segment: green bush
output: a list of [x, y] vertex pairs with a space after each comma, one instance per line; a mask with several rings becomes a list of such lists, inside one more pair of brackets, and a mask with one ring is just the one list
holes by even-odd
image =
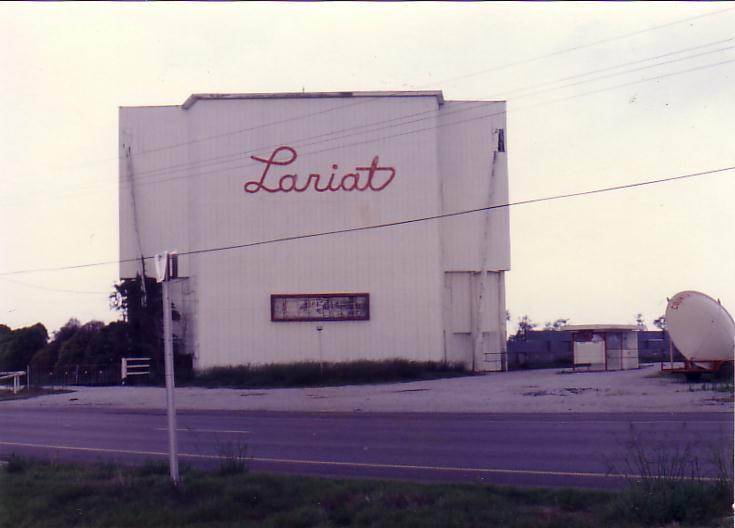
[[104, 327], [104, 323], [97, 321], [91, 321], [79, 327], [75, 333], [67, 340], [63, 342], [60, 347], [56, 364], [56, 367], [61, 367], [71, 365], [85, 364], [88, 357], [92, 354], [90, 350], [90, 345], [94, 339], [101, 331]]
[[132, 342], [130, 336], [129, 327], [128, 322], [118, 321], [110, 323], [99, 330], [90, 340], [85, 354], [84, 363], [91, 366], [100, 367], [107, 366], [112, 364], [119, 365], [121, 357], [129, 357], [133, 355], [133, 351]]
[[46, 329], [40, 322], [32, 326], [18, 329], [3, 333], [0, 337], [0, 371], [8, 371], [25, 370], [35, 353], [46, 345], [48, 334]]
[[82, 325], [77, 319], [70, 319], [67, 323], [54, 333], [53, 338], [49, 343], [37, 350], [30, 361], [31, 365], [37, 368], [59, 368], [76, 365], [83, 365], [87, 367], [107, 367], [111, 365], [119, 365], [120, 358], [133, 355], [134, 351], [130, 334], [130, 324], [124, 321], [118, 321], [107, 324], [97, 321], [91, 321]]
[[81, 324], [78, 319], [72, 318], [53, 334], [52, 340], [34, 354], [30, 362], [31, 366], [44, 368], [53, 367], [57, 362], [61, 346], [68, 340], [73, 337], [76, 332], [80, 328]]

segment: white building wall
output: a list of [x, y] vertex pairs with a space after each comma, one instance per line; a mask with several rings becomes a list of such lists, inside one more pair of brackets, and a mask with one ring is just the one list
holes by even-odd
[[[443, 266], [447, 274], [445, 285], [445, 332], [446, 354], [450, 361], [461, 361], [477, 370], [502, 370], [506, 349], [504, 271], [510, 269], [509, 215], [507, 207], [447, 217], [441, 221]], [[506, 125], [505, 104], [501, 102], [447, 102], [442, 109], [439, 119], [439, 162], [443, 213], [449, 214], [501, 205], [508, 203], [508, 182], [505, 134]], [[483, 281], [481, 271], [487, 272]]]
[[[436, 96], [411, 97], [240, 99], [203, 99], [188, 107], [123, 108], [120, 119], [122, 148], [132, 144], [134, 194], [123, 192], [131, 177], [129, 164], [121, 162], [121, 260], [167, 249], [188, 252], [432, 216], [458, 208], [468, 208], [487, 202], [492, 129], [505, 121], [494, 118], [477, 121], [468, 132], [461, 126], [441, 127], [448, 122]], [[482, 237], [483, 215], [456, 221], [432, 221], [241, 248], [181, 256], [181, 275], [188, 277], [181, 302], [191, 329], [187, 332], [197, 367], [249, 363], [253, 364], [315, 360], [384, 359], [394, 357], [439, 361], [446, 359], [468, 362], [447, 324], [447, 271], [479, 271], [480, 254], [474, 249]], [[312, 172], [328, 176], [336, 163], [338, 175], [369, 165], [376, 155], [381, 165], [394, 167], [397, 175], [383, 191], [245, 193], [242, 185], [259, 179], [265, 165], [249, 156], [268, 158], [279, 145], [294, 147], [299, 157], [286, 167], [272, 167], [271, 175], [297, 174], [301, 186]], [[270, 319], [270, 295], [282, 293], [370, 293], [370, 321], [274, 323]], [[488, 261], [487, 293], [483, 312], [485, 343], [498, 343], [498, 300], [502, 294], [502, 269], [507, 269], [507, 217], [500, 214]], [[505, 158], [496, 167], [495, 201], [507, 196]], [[138, 263], [122, 263], [121, 277], [135, 276]], [[133, 218], [138, 217], [142, 249], [138, 247]], [[324, 326], [320, 346], [316, 325]]]
[[[149, 256], [167, 249], [176, 249], [183, 252], [189, 250], [188, 225], [187, 147], [186, 143], [188, 138], [185, 117], [178, 106], [138, 108], [120, 108], [120, 167], [119, 190], [120, 254], [122, 262], [120, 268], [120, 277], [134, 277], [137, 273], [142, 274], [140, 255]], [[184, 257], [180, 262], [181, 273], [188, 276], [188, 259]], [[148, 260], [146, 264], [146, 275], [153, 277], [155, 273], [152, 261]], [[169, 145], [181, 145], [176, 148], [159, 149]], [[133, 258], [135, 262], [124, 262]]]
[[[453, 213], [508, 203], [508, 177], [506, 152], [498, 152], [500, 129], [507, 138], [506, 130], [505, 102], [456, 102], [448, 101], [443, 107], [439, 117], [439, 168], [441, 176], [443, 213]], [[451, 217], [442, 220], [444, 266], [447, 271], [478, 271], [483, 261], [482, 248], [487, 251], [486, 270], [510, 270], [509, 208], [500, 208], [489, 211]], [[488, 244], [482, 244], [487, 216], [491, 217]], [[493, 153], [497, 156], [494, 173], [492, 167]]]
[[[444, 293], [445, 341], [445, 354], [448, 361], [462, 363], [476, 370], [498, 371], [504, 368], [505, 354], [506, 350], [504, 278], [501, 272], [486, 272], [483, 306], [479, 308], [480, 273], [468, 272], [446, 272]], [[481, 331], [481, 338], [475, 335]]]

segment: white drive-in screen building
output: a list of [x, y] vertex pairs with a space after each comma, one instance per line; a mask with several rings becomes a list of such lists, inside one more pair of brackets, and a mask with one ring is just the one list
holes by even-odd
[[166, 250], [179, 252], [179, 278], [172, 287], [173, 300], [182, 317], [176, 330], [197, 368], [243, 364], [400, 358], [422, 361], [462, 362], [474, 370], [500, 370], [505, 362], [505, 319], [504, 272], [509, 269], [509, 228], [507, 207], [448, 216], [508, 202], [505, 102], [445, 101], [441, 91], [191, 95], [182, 106], [124, 107], [120, 109], [120, 277], [156, 276], [150, 256]]

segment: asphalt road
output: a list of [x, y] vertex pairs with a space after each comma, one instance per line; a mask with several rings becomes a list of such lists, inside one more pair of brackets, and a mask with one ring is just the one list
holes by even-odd
[[[668, 462], [681, 458], [699, 461], [702, 473], [714, 476], [712, 450], [723, 453], [733, 445], [733, 419], [729, 413], [462, 414], [233, 412], [229, 411], [183, 411], [178, 414], [178, 445], [182, 464], [216, 465], [233, 456], [246, 456], [252, 470], [326, 476], [400, 479], [422, 481], [471, 481], [530, 486], [620, 487], [626, 480], [620, 474], [635, 475], [634, 452], [627, 444], [634, 439], [652, 455]], [[3, 409], [0, 404], [0, 458], [6, 458], [12, 453], [65, 460], [137, 462], [167, 458], [166, 416], [164, 412], [92, 408], [78, 409]], [[677, 456], [690, 447], [693, 452], [685, 457]]]

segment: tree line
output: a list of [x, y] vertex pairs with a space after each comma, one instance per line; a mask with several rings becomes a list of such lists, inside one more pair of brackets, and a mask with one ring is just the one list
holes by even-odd
[[[527, 315], [523, 315], [517, 319], [517, 330], [513, 337], [518, 338], [525, 336], [527, 332], [535, 330], [539, 325], [535, 322]], [[559, 318], [553, 321], [547, 321], [543, 326], [543, 331], [560, 331], [570, 322], [570, 318]], [[665, 315], [662, 315], [652, 321], [653, 325], [660, 330], [666, 330], [666, 324]], [[646, 330], [645, 320], [642, 313], [637, 313], [634, 317], [639, 330]], [[511, 315], [509, 311], [506, 311], [506, 321], [511, 322]]]
[[146, 278], [145, 284], [139, 276], [134, 279], [127, 279], [116, 285], [114, 293], [110, 297], [111, 307], [121, 313], [122, 319], [106, 324], [100, 321], [81, 322], [74, 317], [50, 336], [44, 325], [39, 323], [27, 327], [12, 329], [0, 323], [0, 371], [12, 371], [25, 370], [28, 366], [52, 370], [75, 365], [83, 365], [96, 368], [119, 366], [121, 357], [139, 356], [157, 358], [162, 356], [161, 318], [162, 314], [160, 285], [153, 279]]

